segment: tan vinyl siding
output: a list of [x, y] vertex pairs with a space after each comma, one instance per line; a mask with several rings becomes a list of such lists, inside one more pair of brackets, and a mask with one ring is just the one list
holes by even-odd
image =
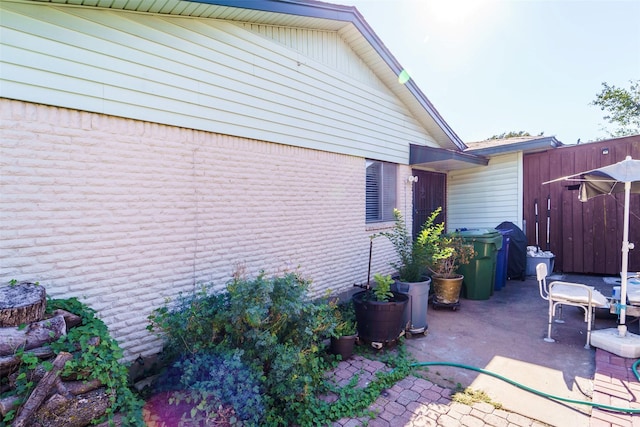
[[77, 109], [321, 150], [407, 164], [409, 143], [433, 144], [433, 139], [393, 94], [359, 65], [345, 66], [356, 63], [336, 34], [312, 30], [295, 40], [307, 41], [307, 50], [294, 49], [281, 43], [294, 31], [286, 28], [278, 42], [233, 23], [213, 19], [155, 16], [151, 14], [14, 2], [2, 2], [2, 75], [0, 93], [2, 97]]
[[370, 68], [351, 50], [347, 44], [336, 32], [312, 30], [307, 29], [278, 27], [268, 25], [244, 24], [243, 27], [276, 41], [297, 51], [308, 57], [325, 65], [334, 68], [347, 75], [381, 91], [386, 91], [384, 84], [379, 80]]
[[449, 172], [448, 178], [448, 229], [453, 230], [461, 228], [493, 228], [505, 221], [510, 221], [522, 228], [522, 201], [521, 197], [523, 181], [522, 166], [522, 153], [514, 153], [491, 158], [487, 167], [482, 167]]

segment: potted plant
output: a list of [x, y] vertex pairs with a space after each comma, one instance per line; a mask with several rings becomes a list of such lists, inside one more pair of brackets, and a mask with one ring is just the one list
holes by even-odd
[[374, 274], [374, 280], [376, 284], [374, 288], [369, 288], [353, 295], [352, 299], [354, 307], [357, 325], [358, 338], [369, 343], [376, 348], [382, 348], [383, 345], [394, 341], [402, 335], [405, 326], [403, 322], [404, 314], [408, 301], [408, 295], [391, 291], [391, 286], [394, 281], [390, 275]]
[[458, 273], [458, 269], [462, 265], [468, 264], [476, 254], [473, 245], [468, 244], [456, 233], [447, 234], [441, 233], [437, 241], [429, 263], [434, 292], [434, 308], [440, 304], [451, 305], [455, 309], [458, 303], [464, 275]]
[[433, 256], [444, 227], [443, 223], [435, 223], [436, 219], [441, 212], [441, 208], [437, 208], [428, 218], [422, 226], [419, 234], [414, 240], [406, 228], [404, 218], [398, 209], [394, 210], [394, 227], [392, 231], [379, 233], [389, 239], [397, 255], [397, 261], [392, 262], [391, 266], [397, 270], [397, 279], [395, 283], [395, 290], [410, 296], [409, 308], [405, 313], [405, 323], [409, 332], [413, 334], [420, 333], [426, 333], [427, 327], [427, 322], [426, 318], [431, 280], [428, 275], [428, 265]]
[[392, 245], [398, 257], [397, 261], [391, 262], [391, 266], [397, 270], [397, 277], [399, 281], [409, 283], [416, 283], [421, 282], [428, 278], [428, 262], [431, 258], [438, 240], [444, 228], [444, 223], [435, 224], [435, 219], [441, 213], [441, 208], [437, 208], [429, 217], [422, 226], [420, 232], [414, 241], [406, 226], [405, 221], [401, 213], [398, 209], [394, 209], [394, 226], [392, 231], [379, 233], [380, 235], [388, 238]]
[[334, 303], [334, 313], [336, 324], [331, 336], [330, 345], [330, 349], [331, 353], [341, 356], [342, 360], [346, 360], [352, 356], [354, 347], [357, 337], [357, 327], [355, 313], [352, 301], [345, 303]]

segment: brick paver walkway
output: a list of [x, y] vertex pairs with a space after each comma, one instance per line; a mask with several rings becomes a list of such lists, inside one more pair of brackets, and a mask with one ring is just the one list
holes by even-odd
[[[333, 427], [352, 427], [366, 425], [373, 427], [386, 427], [461, 426], [476, 427], [484, 426], [507, 427], [545, 426], [545, 424], [518, 414], [499, 409], [487, 403], [476, 403], [470, 406], [452, 401], [452, 390], [441, 387], [425, 379], [409, 376], [385, 391], [369, 408], [376, 414], [375, 418], [364, 417], [356, 419], [346, 418], [333, 423]], [[612, 406], [628, 408], [640, 408], [640, 383], [634, 376], [631, 367], [636, 360], [623, 358], [600, 349], [596, 349], [596, 371], [594, 377], [593, 402]], [[359, 375], [358, 387], [365, 387], [374, 377], [376, 372], [388, 369], [384, 363], [367, 359], [356, 354], [349, 360], [340, 362], [337, 368], [328, 374], [341, 387], [350, 382], [354, 375]], [[613, 412], [593, 407], [589, 427], [640, 427], [640, 414]], [[328, 401], [333, 396], [327, 396]]]
[[[392, 427], [403, 426], [408, 427], [439, 426], [445, 427], [462, 426], [477, 427], [484, 426], [509, 427], [546, 426], [542, 423], [495, 407], [487, 403], [476, 403], [471, 406], [451, 401], [452, 390], [441, 387], [425, 379], [409, 376], [385, 391], [369, 408], [377, 414], [374, 419], [364, 417], [357, 419], [344, 418], [334, 423], [334, 427], [353, 427], [365, 424], [371, 427]], [[342, 361], [336, 369], [329, 374], [339, 386], [348, 383], [355, 374], [359, 375], [358, 386], [363, 387], [374, 378], [376, 371], [387, 369], [383, 363], [366, 359], [357, 355], [346, 361]]]
[[[640, 385], [632, 370], [634, 359], [623, 358], [601, 349], [596, 349], [596, 372], [594, 378], [593, 402], [618, 407], [640, 409]], [[640, 427], [640, 414], [620, 413], [609, 412], [595, 407], [592, 411], [590, 427]]]

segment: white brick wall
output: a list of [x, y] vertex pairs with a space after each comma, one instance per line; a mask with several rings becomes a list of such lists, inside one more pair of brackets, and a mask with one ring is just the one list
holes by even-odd
[[[10, 279], [39, 281], [53, 297], [77, 297], [96, 310], [125, 350], [127, 360], [157, 352], [161, 343], [146, 331], [147, 316], [170, 296], [193, 291], [198, 283], [213, 283], [222, 288], [239, 262], [251, 276], [263, 269], [270, 274], [295, 269], [313, 281], [313, 294], [319, 296], [328, 290], [341, 291], [366, 280], [370, 231], [364, 224], [364, 158], [360, 158], [60, 108], [0, 99], [1, 140], [0, 153], [1, 233], [0, 237], [1, 283], [6, 284]], [[375, 239], [373, 271], [390, 272], [388, 264], [390, 248], [385, 239]], [[406, 197], [403, 177], [411, 171], [403, 165], [399, 179], [399, 200]]]

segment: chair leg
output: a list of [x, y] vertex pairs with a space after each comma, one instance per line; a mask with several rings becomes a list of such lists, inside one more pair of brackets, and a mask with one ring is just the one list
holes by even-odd
[[587, 308], [588, 313], [587, 316], [587, 340], [585, 345], [585, 349], [590, 349], [590, 338], [592, 326], [592, 322], [594, 317], [594, 313], [592, 308]]
[[555, 316], [553, 316], [555, 309], [553, 302], [549, 299], [549, 313], [548, 326], [548, 330], [547, 337], [543, 339], [546, 342], [555, 342], [555, 340], [551, 337], [551, 333], [553, 318]]
[[565, 323], [565, 322], [562, 317], [562, 304], [557, 305], [557, 309], [559, 313], [559, 318], [555, 318], [554, 321], [555, 323], [559, 323], [561, 324]]

